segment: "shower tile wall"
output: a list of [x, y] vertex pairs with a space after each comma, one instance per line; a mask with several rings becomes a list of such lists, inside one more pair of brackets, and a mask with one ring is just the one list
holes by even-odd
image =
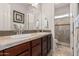
[[56, 34], [55, 38], [62, 42], [69, 43], [70, 43], [70, 25], [65, 25], [63, 26], [55, 26], [55, 36]]
[[64, 18], [58, 19], [55, 20], [55, 38], [59, 40], [61, 42], [70, 43], [70, 20], [69, 22], [70, 18], [68, 17]]
[[[57, 18], [55, 20], [55, 37], [58, 41], [68, 43], [70, 43], [70, 17], [68, 16], [69, 17], [65, 17]], [[63, 3], [65, 4], [59, 3], [61, 4], [56, 4], [55, 7], [55, 16], [59, 16], [69, 14], [70, 12], [70, 4], [69, 3], [67, 4]]]

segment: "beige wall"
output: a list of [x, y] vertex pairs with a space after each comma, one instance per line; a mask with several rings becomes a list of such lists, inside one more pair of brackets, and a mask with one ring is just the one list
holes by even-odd
[[[18, 3], [18, 4], [16, 3], [11, 4], [11, 3], [4, 3], [4, 4], [0, 4], [0, 11], [1, 12], [0, 15], [1, 17], [0, 18], [1, 20], [0, 20], [1, 27], [0, 30], [14, 30], [14, 26], [13, 25], [14, 22], [13, 22], [13, 10], [15, 10], [25, 14], [25, 24], [24, 24], [24, 29], [28, 30], [28, 26], [29, 26], [28, 23], [30, 21], [29, 25], [30, 24], [30, 30], [33, 30], [36, 29], [35, 26], [36, 25], [35, 23], [36, 23], [37, 19], [39, 19], [39, 29], [44, 29], [44, 30], [47, 30], [51, 28], [50, 23], [51, 23], [52, 19], [53, 16], [52, 15], [53, 13], [52, 13], [52, 9], [54, 9], [54, 7], [53, 8], [51, 3], [41, 3], [38, 7], [38, 8], [36, 8], [30, 5], [28, 5], [28, 4], [26, 5], [26, 4], [21, 4], [21, 3]], [[48, 21], [48, 24], [49, 26], [48, 26], [49, 28], [46, 28], [43, 26], [45, 23], [44, 23], [45, 18], [47, 18]], [[29, 16], [29, 21], [28, 21], [28, 17], [27, 14], [32, 14]], [[33, 18], [35, 18], [33, 19]], [[6, 20], [6, 19], [8, 19]], [[7, 21], [7, 20], [9, 20]], [[33, 15], [33, 16], [32, 15]], [[4, 24], [3, 24], [4, 23]]]
[[0, 3], [0, 30], [3, 31], [7, 30], [11, 30], [10, 25], [11, 25], [10, 22], [10, 11], [9, 13], [10, 9], [10, 5], [9, 7], [8, 3]]
[[24, 28], [27, 29], [28, 29], [27, 16], [28, 9], [27, 8], [27, 4], [26, 6], [20, 3], [16, 4], [18, 3], [12, 3], [14, 4], [9, 4], [10, 6], [10, 17], [11, 21], [10, 19], [11, 23], [11, 25], [12, 31], [14, 29], [13, 22], [14, 24], [13, 19], [13, 10], [15, 10], [19, 12], [24, 13], [25, 17], [24, 16], [25, 21], [24, 22]]
[[25, 27], [23, 28], [28, 29], [27, 26], [28, 26], [27, 21], [27, 10], [28, 12], [27, 6], [23, 5], [24, 4], [20, 4], [14, 3], [15, 4], [4, 3], [0, 3], [0, 29], [1, 31], [5, 31], [9, 30], [7, 31], [12, 30], [14, 29], [13, 24], [13, 10], [16, 10], [17, 11], [25, 14]]
[[[54, 12], [53, 11], [54, 7], [53, 6], [52, 7], [53, 3], [42, 3], [44, 4], [40, 4], [42, 5], [42, 29], [49, 29], [50, 30], [51, 29], [51, 25], [50, 25]], [[47, 18], [49, 26], [48, 27], [50, 28], [45, 28], [43, 25], [44, 25], [44, 21], [46, 17]]]

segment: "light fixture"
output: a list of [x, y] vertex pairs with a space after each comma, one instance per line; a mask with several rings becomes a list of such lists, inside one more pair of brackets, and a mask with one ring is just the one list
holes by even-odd
[[64, 15], [55, 16], [54, 20], [55, 19], [61, 18], [68, 17], [72, 16], [72, 14], [62, 14]]
[[38, 7], [38, 3], [32, 3], [32, 6], [37, 7]]

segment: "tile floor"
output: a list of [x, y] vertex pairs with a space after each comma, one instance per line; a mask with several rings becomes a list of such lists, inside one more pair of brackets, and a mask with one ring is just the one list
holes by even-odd
[[71, 53], [70, 48], [68, 46], [58, 45], [57, 44], [57, 49], [53, 52], [53, 56], [72, 56]]

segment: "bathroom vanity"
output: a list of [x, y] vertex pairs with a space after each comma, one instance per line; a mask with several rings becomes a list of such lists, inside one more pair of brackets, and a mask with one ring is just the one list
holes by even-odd
[[[12, 38], [8, 39], [4, 39], [3, 38], [4, 42], [2, 40], [3, 43], [0, 43], [0, 55], [3, 56], [44, 56], [48, 55], [48, 54], [51, 50], [51, 42], [52, 44], [51, 37], [51, 33], [32, 33], [31, 36], [26, 37], [28, 38], [23, 38], [19, 40], [20, 39], [16, 40], [16, 39], [12, 41], [9, 40]], [[6, 43], [6, 41], [7, 41], [7, 42]], [[10, 43], [7, 43], [8, 42]], [[0, 42], [1, 42], [1, 41], [0, 41]]]

